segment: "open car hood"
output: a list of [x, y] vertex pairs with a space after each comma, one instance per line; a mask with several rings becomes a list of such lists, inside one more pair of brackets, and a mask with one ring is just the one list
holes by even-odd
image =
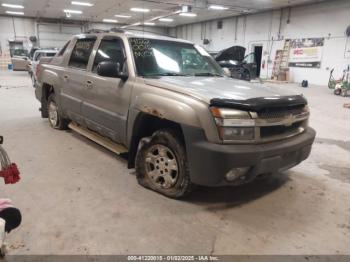
[[241, 46], [233, 46], [229, 48], [221, 51], [216, 55], [215, 60], [218, 61], [225, 61], [234, 60], [240, 62], [244, 61], [246, 48], [245, 48]]

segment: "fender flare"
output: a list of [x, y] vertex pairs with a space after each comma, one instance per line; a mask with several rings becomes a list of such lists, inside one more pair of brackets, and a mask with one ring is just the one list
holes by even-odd
[[191, 126], [201, 127], [200, 120], [197, 115], [194, 109], [186, 103], [159, 95], [152, 93], [144, 93], [141, 95], [136, 97], [130, 107], [141, 112], [163, 119]]

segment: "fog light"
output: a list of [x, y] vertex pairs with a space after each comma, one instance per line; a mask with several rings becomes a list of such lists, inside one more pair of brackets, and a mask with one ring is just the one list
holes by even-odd
[[249, 169], [249, 167], [242, 167], [240, 168], [234, 168], [229, 171], [225, 176], [226, 180], [230, 182], [234, 181], [239, 178], [245, 175]]

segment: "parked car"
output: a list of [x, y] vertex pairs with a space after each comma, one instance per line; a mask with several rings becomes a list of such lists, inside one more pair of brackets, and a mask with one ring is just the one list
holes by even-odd
[[[39, 49], [34, 52], [32, 61], [31, 62], [31, 74], [30, 74], [32, 81], [33, 87], [35, 87], [36, 83], [37, 66], [39, 65], [41, 59], [45, 57], [50, 58], [54, 57], [57, 53], [57, 50], [53, 49]], [[51, 60], [43, 60], [46, 61], [46, 62]]]
[[24, 49], [12, 49], [10, 50], [11, 56], [11, 61], [13, 69], [13, 71], [24, 71], [28, 70], [28, 66], [30, 62], [29, 58], [28, 57], [28, 51]]
[[257, 77], [257, 64], [255, 60], [255, 56], [253, 52], [245, 56], [246, 48], [239, 46], [233, 46], [224, 50], [215, 55], [215, 59], [221, 67], [230, 69], [232, 79], [233, 78], [240, 79], [249, 81]]
[[298, 164], [309, 156], [316, 132], [308, 126], [309, 110], [306, 99], [302, 95], [292, 94], [283, 89], [234, 79], [225, 76], [222, 69], [204, 49], [187, 41], [143, 32], [121, 31], [113, 33], [102, 33], [86, 34], [73, 37], [48, 64], [42, 65], [39, 71], [37, 86], [35, 93], [41, 104], [41, 115], [49, 120], [50, 125], [56, 129], [70, 128], [117, 153], [128, 153], [128, 168], [136, 168], [137, 181], [143, 186], [172, 198], [179, 198], [185, 196], [197, 185], [213, 186], [238, 185], [252, 181], [259, 175], [286, 170]]

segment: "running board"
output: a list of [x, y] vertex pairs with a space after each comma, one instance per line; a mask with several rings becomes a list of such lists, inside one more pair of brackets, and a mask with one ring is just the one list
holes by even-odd
[[102, 146], [115, 153], [119, 155], [128, 152], [127, 148], [122, 145], [116, 143], [107, 138], [102, 136], [95, 132], [82, 127], [73, 122], [69, 123], [69, 128], [80, 134], [93, 141]]

